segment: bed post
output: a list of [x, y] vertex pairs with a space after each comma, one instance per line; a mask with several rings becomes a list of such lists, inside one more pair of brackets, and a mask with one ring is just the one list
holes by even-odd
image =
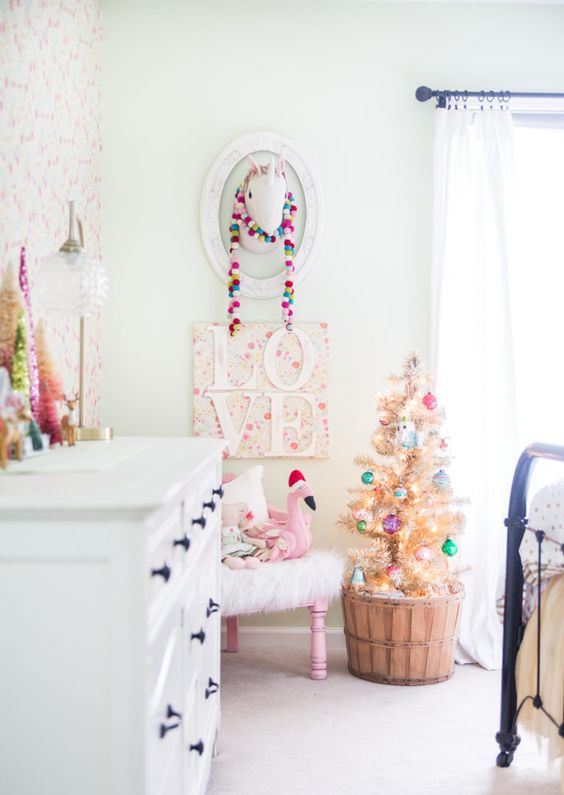
[[564, 448], [541, 443], [533, 443], [524, 450], [519, 459], [514, 474], [510, 497], [508, 516], [505, 522], [507, 529], [507, 539], [503, 644], [500, 729], [496, 736], [500, 749], [496, 762], [499, 767], [508, 767], [511, 763], [516, 749], [520, 742], [516, 729], [516, 715], [517, 709], [516, 696], [515, 665], [522, 634], [523, 575], [519, 549], [526, 528], [527, 494], [531, 472], [536, 459], [540, 458], [564, 461]]

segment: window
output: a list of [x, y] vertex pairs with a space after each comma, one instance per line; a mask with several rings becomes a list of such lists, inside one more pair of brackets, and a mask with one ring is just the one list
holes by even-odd
[[[515, 222], [509, 286], [511, 296], [519, 433], [522, 447], [535, 440], [564, 445], [564, 120], [562, 115], [540, 116], [515, 114]], [[564, 477], [561, 465], [548, 473], [543, 466], [542, 482]]]

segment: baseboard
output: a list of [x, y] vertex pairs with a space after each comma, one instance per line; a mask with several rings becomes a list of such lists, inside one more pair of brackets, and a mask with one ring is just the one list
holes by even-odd
[[[241, 648], [298, 648], [309, 649], [311, 637], [311, 627], [275, 627], [241, 626], [239, 630]], [[326, 628], [327, 648], [332, 649], [345, 649], [345, 641], [343, 629], [338, 627]], [[222, 626], [222, 649], [226, 648], [226, 627]]]

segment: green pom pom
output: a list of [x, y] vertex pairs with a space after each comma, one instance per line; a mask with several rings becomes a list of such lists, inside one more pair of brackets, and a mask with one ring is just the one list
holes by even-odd
[[361, 520], [357, 523], [356, 527], [357, 529], [360, 533], [364, 533], [366, 530], [367, 525], [366, 521], [362, 520]]
[[446, 539], [442, 546], [442, 550], [444, 554], [450, 557], [456, 555], [458, 551], [458, 547], [455, 541], [451, 539]]
[[361, 479], [362, 481], [365, 485], [369, 485], [373, 483], [374, 479], [374, 473], [370, 471], [366, 471], [361, 475]]

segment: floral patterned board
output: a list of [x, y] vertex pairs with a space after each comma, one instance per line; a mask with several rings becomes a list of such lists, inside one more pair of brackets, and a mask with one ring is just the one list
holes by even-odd
[[[100, 49], [101, 43], [100, 0], [45, 0], [39, 3], [28, 0], [0, 1], [0, 113], [2, 132], [0, 136], [0, 276], [9, 262], [18, 268], [20, 246], [26, 246], [33, 305], [35, 276], [41, 261], [59, 249], [68, 234], [68, 199], [76, 199], [77, 214], [83, 222], [87, 253], [100, 258]], [[60, 368], [65, 392], [72, 393], [78, 390], [79, 320], [50, 318], [46, 320], [51, 350]], [[99, 412], [100, 340], [100, 320], [96, 316], [87, 322], [86, 422], [97, 425]], [[40, 317], [39, 307], [32, 306], [35, 321]]]
[[194, 325], [193, 344], [194, 368], [194, 402], [193, 425], [194, 435], [228, 439], [228, 456], [239, 458], [294, 458], [299, 457], [326, 458], [329, 454], [328, 384], [329, 370], [329, 340], [327, 323], [297, 324], [291, 335], [279, 324], [244, 324], [238, 336], [231, 338], [226, 324], [202, 323]]

